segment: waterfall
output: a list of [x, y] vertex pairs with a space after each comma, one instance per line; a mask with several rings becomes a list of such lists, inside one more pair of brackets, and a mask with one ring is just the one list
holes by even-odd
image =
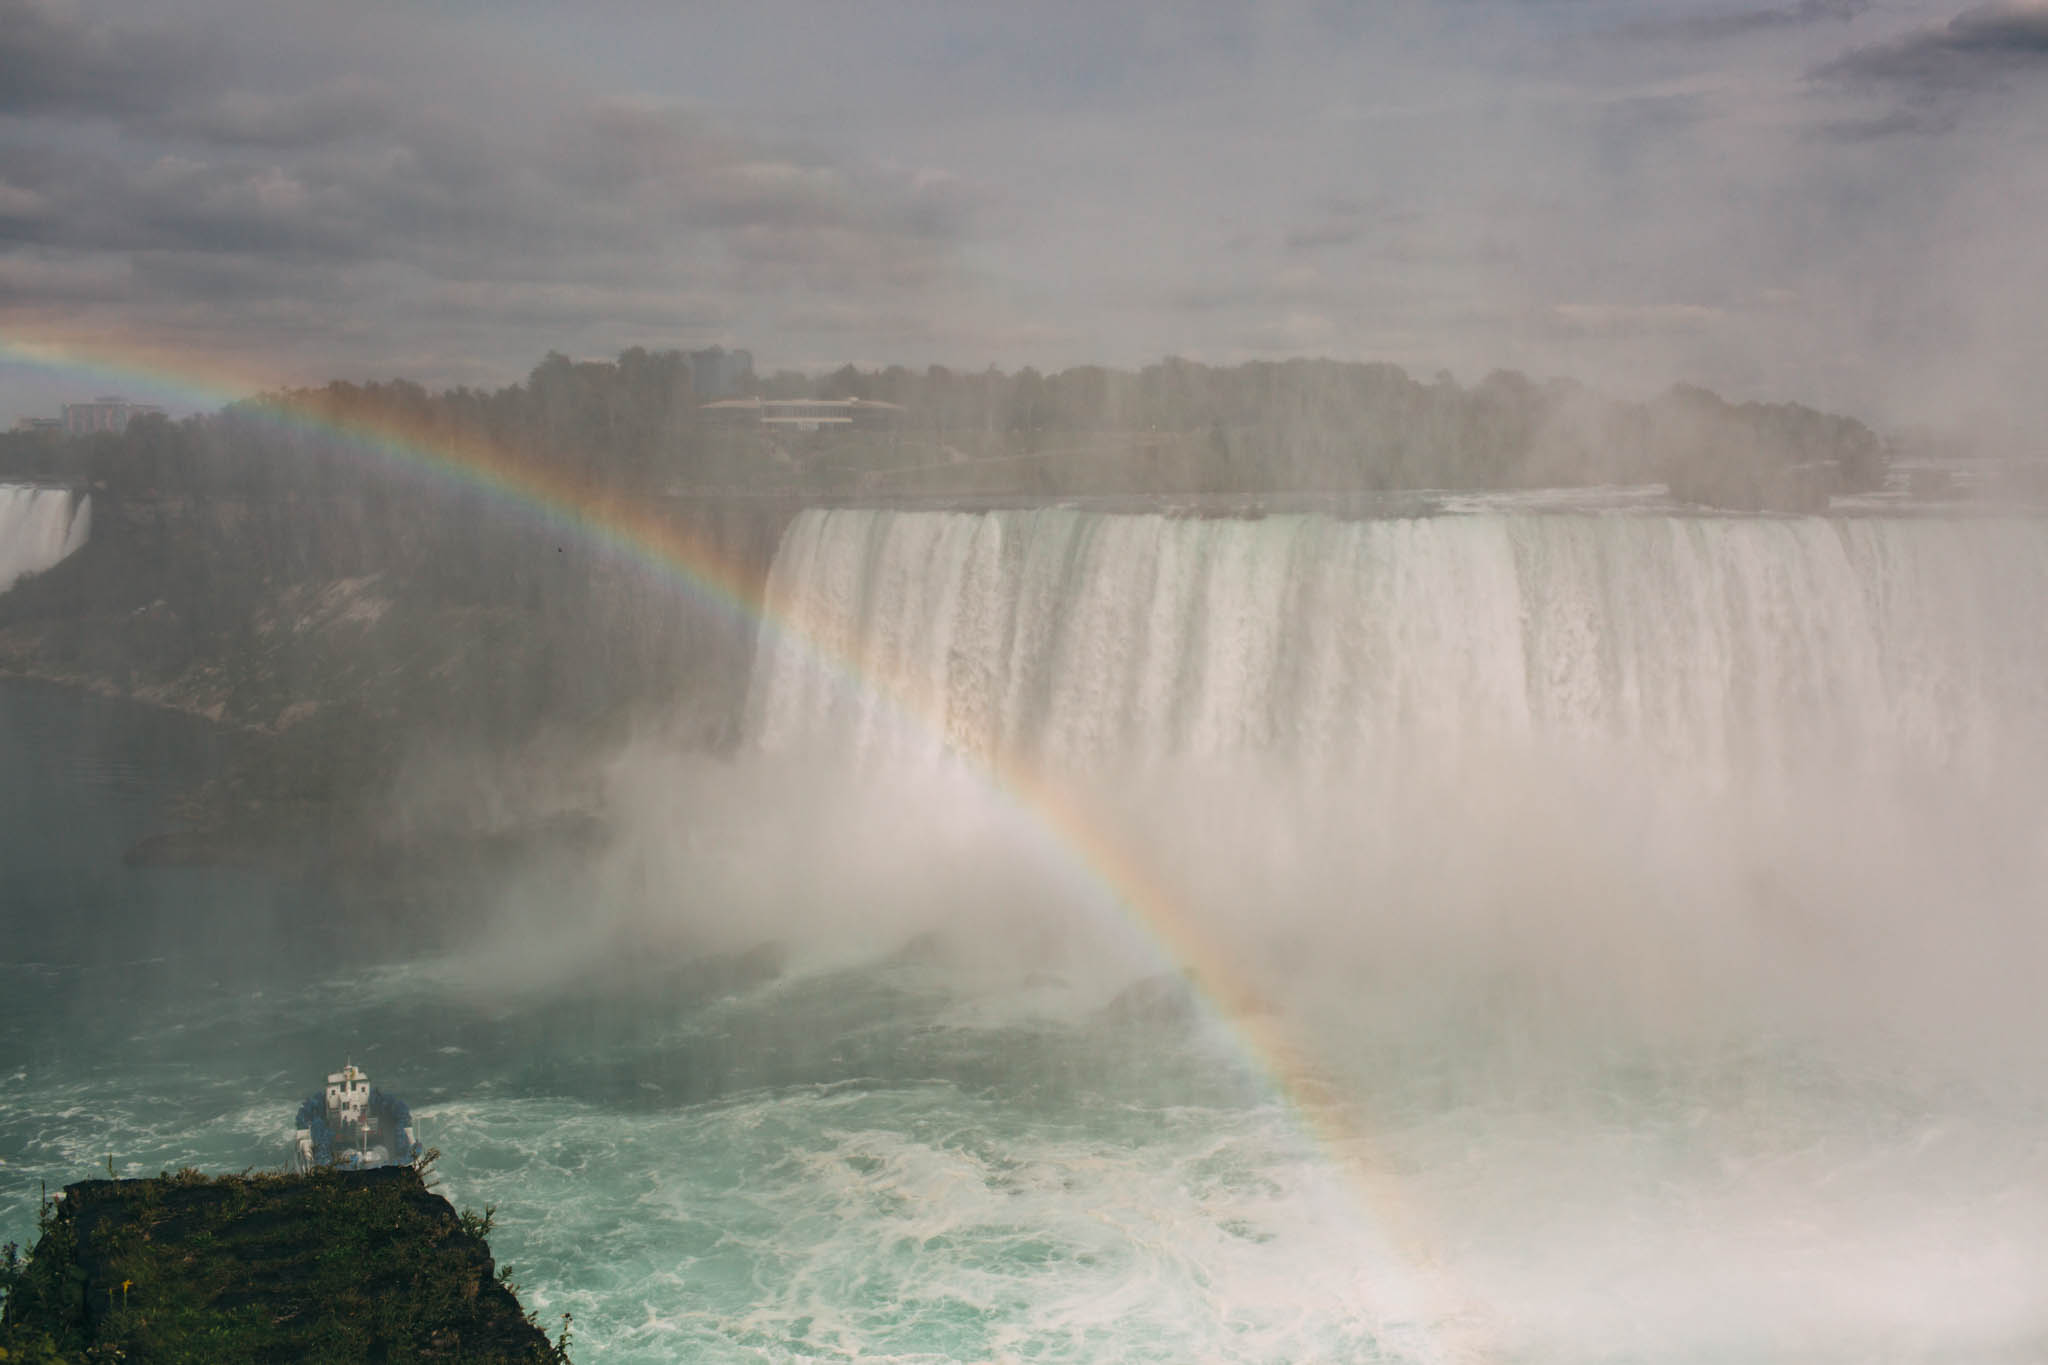
[[2037, 520], [1765, 519], [1550, 515], [1347, 521], [1309, 516], [1246, 521], [1099, 515], [1059, 509], [973, 515], [861, 510], [809, 511], [790, 528], [770, 577], [771, 614], [796, 628], [764, 638], [750, 698], [750, 736], [767, 750], [824, 744], [902, 759], [948, 746], [1015, 755], [1066, 773], [1250, 756], [1292, 767], [1370, 766], [1491, 746], [1614, 746], [1637, 763], [1726, 776], [1812, 767], [1978, 769], [2042, 753], [2048, 683], [2048, 524]]
[[[928, 1035], [965, 1050], [1017, 1019], [1149, 1075], [1193, 1039], [1208, 1077], [1247, 1057], [1331, 1141], [1326, 1160], [1360, 1175], [1371, 1209], [1406, 1209], [1455, 1307], [1443, 1313], [1335, 1254], [1384, 1317], [1435, 1324], [1477, 1360], [1859, 1359], [1908, 1339], [1912, 1358], [2021, 1358], [2041, 1337], [2048, 1089], [2048, 612], [2048, 519], [1754, 518], [1570, 511], [1354, 521], [1323, 515], [1210, 520], [1042, 507], [982, 513], [814, 509], [789, 525], [770, 571], [740, 753], [698, 766], [647, 760], [615, 803], [637, 821], [615, 848], [649, 892], [647, 917], [739, 951], [771, 934], [832, 971], [880, 959], [914, 991], [957, 989], [963, 998]], [[1205, 1134], [1203, 1187], [1233, 1141]], [[1321, 1360], [1365, 1352], [1292, 1347], [1263, 1354]], [[1286, 1229], [1269, 1246], [1281, 1257], [1310, 1244]]]
[[0, 591], [4, 591], [25, 575], [43, 572], [83, 546], [90, 531], [90, 498], [65, 489], [28, 486], [0, 485]]
[[937, 920], [1008, 902], [1026, 924], [1089, 894], [1058, 888], [1027, 897], [1008, 812], [1053, 813], [1143, 871], [1148, 896], [1244, 979], [1340, 1021], [1307, 1024], [1308, 1035], [1420, 1046], [1477, 1027], [1508, 1076], [1532, 1074], [1523, 1043], [1544, 1037], [1551, 1057], [1599, 1057], [1619, 1039], [1824, 1037], [1827, 1049], [1924, 1048], [1973, 1073], [2048, 1061], [2034, 967], [2048, 949], [2048, 840], [2048, 519], [1750, 518], [1571, 513], [1356, 520], [1317, 516], [1205, 519], [1041, 509], [968, 514], [849, 509], [808, 511], [788, 529], [768, 581], [768, 614], [752, 676], [745, 741], [759, 760], [802, 774], [793, 799], [821, 802], [904, 885], [870, 903], [938, 899]]

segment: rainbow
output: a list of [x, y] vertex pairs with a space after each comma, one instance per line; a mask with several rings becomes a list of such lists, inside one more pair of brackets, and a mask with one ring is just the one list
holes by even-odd
[[[909, 679], [884, 677], [826, 642], [831, 636], [789, 604], [770, 601], [755, 575], [647, 506], [465, 433], [393, 415], [335, 411], [314, 393], [269, 395], [251, 411], [288, 431], [334, 438], [381, 465], [436, 485], [482, 492], [530, 521], [536, 531], [567, 537], [652, 571], [692, 598], [804, 652], [839, 685], [871, 693], [902, 721], [934, 735], [987, 788], [1040, 832], [1177, 969], [1185, 970], [1208, 1011], [1353, 1189], [1364, 1221], [1419, 1281], [1428, 1308], [1423, 1317], [1438, 1324], [1433, 1353], [1454, 1360], [1487, 1359], [1479, 1313], [1448, 1287], [1385, 1163], [1375, 1159], [1361, 1127], [1221, 947], [1202, 934], [1160, 874], [1111, 836], [1111, 822], [1095, 817], [1085, 797], [1014, 757], [968, 752], [947, 738], [942, 699], [920, 697]], [[88, 355], [68, 346], [0, 336], [0, 361], [102, 386], [125, 384], [191, 408], [219, 407], [246, 399], [251, 387], [228, 375], [176, 370], [159, 354], [96, 348]]]

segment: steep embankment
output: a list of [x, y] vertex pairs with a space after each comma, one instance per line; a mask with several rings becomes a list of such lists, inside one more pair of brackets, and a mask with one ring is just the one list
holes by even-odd
[[[659, 567], [595, 545], [549, 539], [458, 506], [406, 506], [387, 496], [339, 495], [320, 498], [109, 498], [84, 549], [0, 596], [0, 676], [38, 678], [203, 716], [249, 737], [231, 771], [188, 812], [201, 826], [292, 824], [383, 840], [471, 833], [481, 818], [503, 827], [558, 816], [575, 804], [576, 775], [563, 771], [534, 804], [504, 803], [506, 762], [535, 749], [555, 754], [619, 732], [656, 707], [696, 744], [726, 744], [737, 728], [753, 641], [745, 622], [699, 606]], [[793, 505], [755, 501], [679, 503], [670, 513], [685, 534], [740, 573], [763, 577]], [[394, 792], [431, 767], [441, 781], [418, 799], [394, 802]], [[456, 768], [495, 790], [489, 800], [444, 779]], [[389, 813], [402, 807], [418, 828], [392, 831]]]

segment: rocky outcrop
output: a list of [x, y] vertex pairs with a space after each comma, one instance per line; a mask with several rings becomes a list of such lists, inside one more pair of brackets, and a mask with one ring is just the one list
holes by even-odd
[[140, 1180], [91, 1180], [69, 1185], [42, 1220], [40, 1239], [27, 1260], [9, 1265], [0, 1345], [10, 1358], [243, 1362], [295, 1360], [566, 1361], [566, 1340], [551, 1342], [523, 1310], [484, 1241], [489, 1216], [461, 1215], [410, 1166], [355, 1172], [205, 1176], [193, 1170]]

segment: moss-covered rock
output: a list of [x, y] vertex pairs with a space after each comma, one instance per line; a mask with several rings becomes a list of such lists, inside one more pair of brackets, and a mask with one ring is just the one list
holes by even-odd
[[369, 1170], [209, 1177], [193, 1171], [139, 1180], [92, 1180], [71, 1185], [43, 1221], [40, 1241], [25, 1262], [10, 1249], [2, 1274], [8, 1294], [0, 1319], [0, 1359], [39, 1361], [265, 1362], [280, 1361], [562, 1362], [567, 1354], [533, 1323], [497, 1273], [484, 1236], [489, 1219], [459, 1214], [409, 1166]]

